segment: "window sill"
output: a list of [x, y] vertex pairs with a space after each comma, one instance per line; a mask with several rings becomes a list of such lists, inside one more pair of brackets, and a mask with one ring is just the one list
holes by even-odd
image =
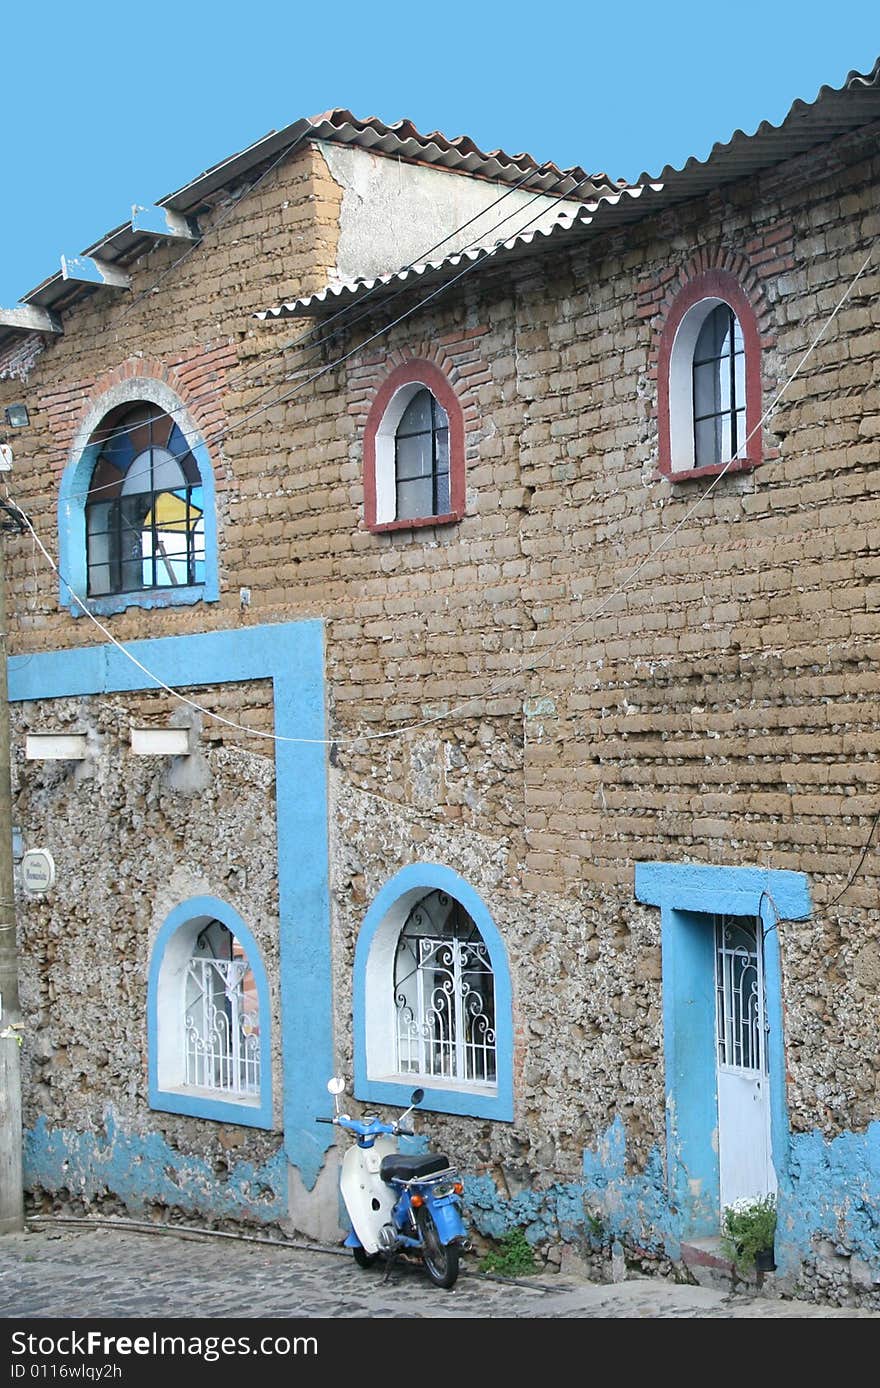
[[660, 466], [658, 471], [660, 476], [673, 483], [682, 483], [700, 479], [737, 474], [754, 470], [762, 463], [760, 458], [747, 458], [736, 460], [726, 465], [713, 465], [676, 470], [668, 466]]
[[155, 1089], [150, 1087], [149, 1104], [151, 1109], [236, 1125], [269, 1129], [273, 1127], [269, 1103], [258, 1096], [237, 1098], [231, 1096], [221, 1097], [213, 1090], [190, 1088]]
[[413, 1089], [423, 1087], [425, 1096], [417, 1111], [428, 1111], [494, 1119], [498, 1121], [512, 1121], [513, 1115], [498, 1090], [497, 1086], [481, 1085], [459, 1086], [453, 1081], [414, 1075], [389, 1075], [356, 1083], [355, 1096], [360, 1100], [388, 1104], [405, 1108], [409, 1106]]
[[462, 518], [460, 512], [449, 512], [440, 515], [391, 521], [382, 523], [374, 522], [367, 522], [367, 529], [373, 533], [379, 533], [408, 530], [436, 526], [454, 524]]
[[65, 604], [76, 618], [91, 613], [97, 615], [110, 615], [124, 611], [130, 607], [151, 609], [190, 605], [205, 601], [216, 601], [216, 594], [210, 593], [204, 585], [194, 585], [184, 587], [136, 590], [130, 592], [89, 597], [84, 598], [82, 604], [68, 594], [65, 599]]

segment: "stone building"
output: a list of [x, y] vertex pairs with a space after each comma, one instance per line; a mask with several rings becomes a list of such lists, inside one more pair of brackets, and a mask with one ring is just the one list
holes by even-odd
[[519, 1226], [550, 1257], [597, 1254], [616, 1239], [640, 1266], [692, 1265], [709, 1255], [725, 1202], [777, 1192], [777, 1268], [801, 1294], [875, 1297], [880, 1283], [880, 1128], [878, 1124], [877, 666], [880, 655], [878, 199], [880, 68], [694, 160], [632, 185], [334, 111], [271, 135], [120, 226], [0, 316], [3, 405], [27, 405], [6, 484], [26, 528], [6, 538], [15, 844], [52, 854], [55, 885], [34, 891], [20, 870], [17, 911], [28, 1198], [37, 1209], [76, 1208], [269, 1227], [332, 1238], [339, 1224], [326, 1078], [342, 1069], [362, 1104], [401, 1106], [416, 1081], [426, 1089], [424, 1126], [462, 1163], [471, 1225], [485, 1237]]

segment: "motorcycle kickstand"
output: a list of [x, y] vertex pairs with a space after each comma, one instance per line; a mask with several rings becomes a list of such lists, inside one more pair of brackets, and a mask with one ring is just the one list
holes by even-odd
[[393, 1269], [400, 1257], [400, 1250], [395, 1250], [387, 1255], [385, 1259], [385, 1269], [383, 1279], [383, 1284], [389, 1281]]

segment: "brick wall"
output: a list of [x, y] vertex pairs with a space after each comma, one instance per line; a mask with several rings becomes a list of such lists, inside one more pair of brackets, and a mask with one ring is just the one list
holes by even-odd
[[[859, 860], [879, 804], [877, 716], [880, 410], [876, 267], [868, 269], [764, 429], [764, 463], [752, 474], [674, 483], [657, 475], [656, 365], [658, 337], [672, 294], [693, 270], [719, 264], [743, 277], [760, 317], [764, 408], [769, 406], [859, 268], [878, 230], [876, 130], [598, 241], [474, 275], [375, 342], [366, 341], [389, 317], [376, 311], [307, 356], [277, 349], [303, 328], [253, 322], [255, 309], [318, 286], [332, 261], [334, 186], [308, 151], [239, 205], [176, 272], [174, 250], [153, 252], [136, 272], [134, 307], [95, 296], [30, 368], [27, 397], [39, 401], [32, 461], [15, 474], [19, 497], [45, 536], [54, 532], [52, 472], [64, 455], [64, 435], [98, 383], [141, 352], [170, 372], [227, 435], [211, 450], [220, 487], [221, 600], [215, 607], [120, 614], [109, 622], [118, 640], [302, 617], [325, 618], [335, 841], [332, 869], [341, 1056], [351, 1044], [347, 1010], [351, 950], [366, 904], [398, 867], [424, 857], [453, 864], [482, 892], [510, 947], [515, 996], [517, 1123], [484, 1136], [468, 1128], [471, 1158], [508, 1175], [570, 1173], [617, 1112], [625, 1114], [636, 1168], [664, 1136], [659, 940], [656, 914], [633, 903], [633, 863], [649, 859], [788, 868], [809, 874], [816, 915], [807, 925], [781, 926], [792, 1124], [797, 1128], [863, 1126], [876, 1111], [875, 1029], [865, 1012], [880, 974], [874, 852], [839, 905], [830, 906]], [[362, 431], [371, 400], [388, 370], [423, 355], [444, 370], [462, 402], [467, 426], [467, 514], [458, 525], [376, 535], [363, 527]], [[94, 641], [94, 630], [57, 611], [53, 584], [26, 540], [8, 540], [14, 651]], [[310, 381], [337, 353], [353, 360]], [[395, 316], [418, 299], [418, 287], [394, 303]], [[238, 427], [264, 400], [290, 396]], [[19, 380], [4, 383], [4, 398], [22, 393]], [[156, 295], [136, 301], [167, 270]]]

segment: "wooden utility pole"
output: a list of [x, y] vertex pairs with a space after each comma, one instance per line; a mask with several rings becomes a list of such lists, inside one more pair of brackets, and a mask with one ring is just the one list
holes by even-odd
[[24, 1224], [20, 1047], [21, 1043], [21, 1015], [19, 1003], [12, 832], [10, 729], [7, 671], [7, 628], [5, 556], [5, 530], [22, 530], [21, 520], [14, 508], [0, 501], [0, 1235], [23, 1230]]

